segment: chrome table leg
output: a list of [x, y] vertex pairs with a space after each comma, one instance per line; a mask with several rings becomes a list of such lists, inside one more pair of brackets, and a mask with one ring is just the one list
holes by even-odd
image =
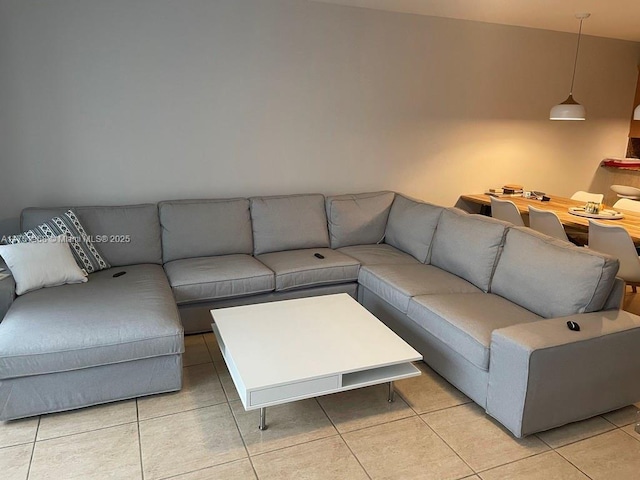
[[262, 407], [261, 409], [260, 407], [260, 419], [259, 430], [265, 430], [268, 428], [266, 424], [266, 407]]

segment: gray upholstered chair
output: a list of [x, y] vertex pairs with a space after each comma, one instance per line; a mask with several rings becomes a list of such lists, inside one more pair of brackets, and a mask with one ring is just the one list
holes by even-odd
[[636, 288], [640, 283], [640, 260], [633, 242], [627, 231], [622, 227], [615, 225], [611, 225], [589, 220], [589, 248], [602, 253], [610, 255], [619, 259], [620, 263], [620, 267], [617, 276], [623, 279], [627, 284], [631, 286], [634, 293], [638, 290]]
[[523, 220], [516, 205], [511, 201], [498, 199], [494, 197], [491, 197], [491, 207], [492, 217], [501, 220], [509, 222], [517, 226], [524, 226]]
[[563, 226], [555, 212], [539, 209], [529, 205], [529, 225], [532, 229], [545, 234], [568, 242], [569, 241]]

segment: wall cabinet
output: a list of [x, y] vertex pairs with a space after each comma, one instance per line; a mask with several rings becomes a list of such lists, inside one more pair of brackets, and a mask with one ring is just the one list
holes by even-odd
[[[640, 158], [640, 120], [633, 120], [632, 117], [630, 124], [629, 139], [627, 148], [626, 157]], [[634, 110], [640, 103], [640, 67], [638, 65], [639, 73], [634, 102], [633, 104]]]
[[[631, 121], [629, 137], [632, 138], [640, 138], [640, 120], [632, 120]], [[640, 66], [638, 66], [639, 71], [638, 82], [636, 88], [635, 98], [633, 104], [634, 110], [640, 103]]]

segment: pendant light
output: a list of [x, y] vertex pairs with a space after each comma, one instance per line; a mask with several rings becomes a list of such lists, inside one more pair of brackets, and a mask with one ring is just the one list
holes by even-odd
[[553, 107], [550, 112], [550, 120], [586, 120], [586, 112], [585, 108], [574, 100], [572, 96], [578, 57], [581, 35], [583, 21], [590, 16], [590, 13], [579, 13], [574, 16], [580, 20], [580, 24], [573, 72], [570, 91], [568, 98], [563, 102]]

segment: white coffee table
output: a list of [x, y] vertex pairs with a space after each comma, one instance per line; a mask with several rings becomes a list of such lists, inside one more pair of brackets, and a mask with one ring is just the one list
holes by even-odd
[[420, 375], [420, 370], [411, 363], [422, 359], [421, 355], [346, 293], [210, 310], [214, 321], [212, 328], [245, 410], [260, 409], [260, 430], [266, 429], [266, 407], [289, 402], [382, 383], [389, 382], [389, 402], [394, 398], [393, 381]]

